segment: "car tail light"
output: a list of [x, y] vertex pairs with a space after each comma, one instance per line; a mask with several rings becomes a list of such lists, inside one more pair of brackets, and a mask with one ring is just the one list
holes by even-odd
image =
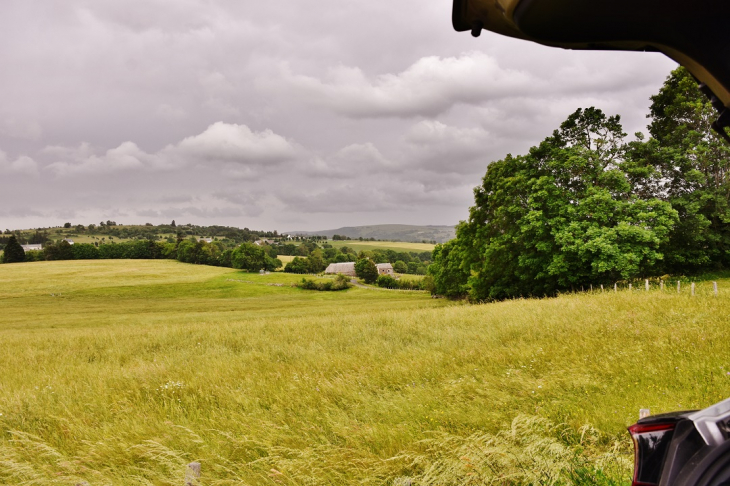
[[635, 471], [632, 486], [656, 486], [659, 482], [665, 457], [676, 425], [676, 421], [669, 423], [658, 423], [644, 424], [638, 423], [628, 428], [634, 442], [635, 456]]

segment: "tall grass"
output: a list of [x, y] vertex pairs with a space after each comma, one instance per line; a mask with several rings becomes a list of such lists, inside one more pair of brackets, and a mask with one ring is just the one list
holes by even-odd
[[721, 282], [721, 296], [713, 297], [708, 283], [699, 283], [696, 297], [674, 292], [610, 292], [470, 306], [449, 304], [418, 293], [372, 292], [357, 288], [338, 293], [308, 292], [287, 286], [298, 277], [278, 274], [250, 275], [224, 269], [154, 261], [100, 261], [17, 264], [0, 266], [0, 369], [0, 484], [98, 484], [183, 485], [186, 463], [196, 460], [203, 464], [202, 484], [383, 484], [394, 485], [479, 484], [627, 484], [632, 455], [625, 427], [635, 421], [640, 407], [654, 412], [703, 407], [730, 395], [730, 365], [726, 342], [730, 282]]

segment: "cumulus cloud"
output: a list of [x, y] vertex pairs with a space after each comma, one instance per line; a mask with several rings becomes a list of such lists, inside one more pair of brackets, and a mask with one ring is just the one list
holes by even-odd
[[172, 144], [155, 153], [148, 153], [138, 147], [134, 142], [128, 141], [98, 156], [89, 143], [84, 143], [74, 148], [55, 146], [46, 147], [42, 152], [56, 158], [47, 168], [59, 176], [68, 176], [82, 174], [95, 174], [121, 172], [156, 171], [176, 169], [191, 165], [223, 165], [223, 171], [230, 176], [248, 178], [259, 173], [262, 167], [276, 165], [294, 158], [297, 152], [297, 147], [283, 137], [269, 130], [254, 132], [244, 125], [231, 124], [216, 122], [198, 135], [188, 137], [176, 144]]
[[[90, 148], [87, 144], [83, 144], [72, 160], [55, 161], [46, 167], [60, 176], [66, 176], [76, 174], [92, 174], [135, 171], [156, 165], [155, 156], [145, 153], [134, 142], [125, 142], [115, 148], [108, 150], [102, 155], [91, 154], [85, 157]], [[50, 152], [58, 151], [63, 152], [63, 150], [51, 148]], [[66, 154], [74, 154], [69, 149]]]
[[0, 150], [0, 173], [9, 174], [19, 174], [29, 176], [38, 176], [38, 165], [36, 161], [30, 157], [24, 155], [20, 156], [13, 160], [9, 159], [6, 153]]
[[471, 52], [460, 56], [443, 58], [434, 56], [421, 58], [405, 70], [397, 74], [385, 74], [369, 78], [360, 68], [340, 66], [330, 69], [324, 81], [311, 76], [292, 73], [286, 66], [282, 70], [282, 87], [297, 92], [308, 101], [323, 105], [343, 115], [355, 117], [390, 117], [433, 116], [443, 113], [458, 103], [478, 103], [531, 90], [532, 78], [525, 73], [500, 67], [495, 58], [480, 52]]
[[169, 147], [166, 152], [183, 156], [190, 159], [198, 159], [202, 161], [219, 161], [258, 165], [280, 163], [294, 158], [296, 154], [296, 149], [294, 145], [283, 137], [269, 130], [254, 132], [245, 125], [231, 124], [218, 122], [208, 127], [202, 134], [186, 138], [174, 147]]

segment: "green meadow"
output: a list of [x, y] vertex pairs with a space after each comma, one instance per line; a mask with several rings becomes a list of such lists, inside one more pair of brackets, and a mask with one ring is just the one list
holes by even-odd
[[730, 355], [727, 351], [730, 281], [721, 279], [719, 296], [713, 296], [711, 282], [699, 282], [695, 297], [674, 288], [563, 295], [557, 298], [471, 305], [430, 298], [425, 292], [376, 291], [357, 287], [343, 292], [311, 292], [291, 286], [302, 277], [278, 273], [263, 275], [169, 261], [101, 260], [21, 263], [0, 266], [0, 450], [0, 485], [185, 485], [185, 466], [193, 460], [202, 463], [201, 485], [264, 485], [629, 484], [633, 453], [625, 427], [636, 421], [640, 407], [655, 413], [706, 406], [730, 396]]
[[426, 243], [401, 242], [391, 241], [371, 241], [349, 240], [328, 240], [327, 243], [331, 244], [333, 247], [340, 248], [344, 246], [351, 248], [357, 251], [380, 249], [391, 249], [398, 252], [408, 251], [411, 252], [432, 252], [435, 245]]

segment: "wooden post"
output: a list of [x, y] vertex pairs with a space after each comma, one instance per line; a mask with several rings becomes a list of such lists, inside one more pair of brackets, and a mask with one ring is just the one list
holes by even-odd
[[680, 285], [680, 281], [677, 281], [677, 292], [680, 293], [681, 289]]
[[663, 280], [660, 280], [660, 290], [662, 290], [663, 292], [664, 288], [664, 284]]
[[647, 278], [645, 281], [645, 290], [648, 291], [649, 291], [650, 287], [649, 281]]
[[604, 290], [604, 287], [602, 283], [601, 285], [601, 292], [605, 291]]
[[615, 283], [614, 286], [614, 292], [617, 292], [617, 283]]
[[691, 295], [694, 296], [695, 294], [695, 284], [693, 281], [691, 284]]
[[717, 282], [713, 282], [713, 286], [714, 294], [717, 298], [718, 295], [718, 289]]
[[199, 484], [198, 480], [201, 474], [201, 464], [198, 462], [193, 462], [187, 465], [185, 476], [185, 486], [196, 486]]
[[591, 283], [590, 287], [590, 291], [593, 292], [593, 287]]
[[632, 285], [630, 282], [629, 287], [629, 291], [633, 290], [632, 289]]

